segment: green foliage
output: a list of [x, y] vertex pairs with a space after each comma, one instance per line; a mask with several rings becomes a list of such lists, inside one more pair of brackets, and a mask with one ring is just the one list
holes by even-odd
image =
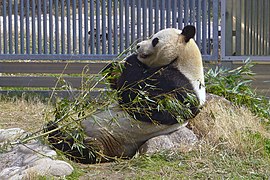
[[270, 119], [270, 101], [266, 97], [256, 94], [255, 90], [251, 89], [252, 76], [255, 74], [250, 70], [253, 65], [250, 60], [246, 60], [245, 64], [235, 69], [227, 69], [220, 67], [216, 67], [215, 69], [211, 69], [205, 74], [206, 92], [211, 93], [224, 97], [230, 101], [236, 104], [241, 106], [245, 106], [251, 110], [255, 114], [261, 117], [265, 118]]

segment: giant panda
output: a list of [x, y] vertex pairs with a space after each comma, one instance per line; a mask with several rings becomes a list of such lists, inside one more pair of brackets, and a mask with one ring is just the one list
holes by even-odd
[[[150, 39], [142, 42], [137, 45], [137, 53], [127, 57], [122, 73], [112, 87], [118, 90], [119, 98], [119, 102], [122, 107], [127, 110], [129, 114], [139, 121], [152, 122], [156, 122], [162, 124], [174, 124], [194, 117], [199, 111], [200, 106], [205, 102], [205, 93], [203, 69], [200, 51], [199, 50], [193, 38], [195, 34], [195, 27], [190, 25], [185, 27], [182, 31], [173, 28], [161, 30]], [[183, 103], [182, 108], [177, 111], [159, 110], [159, 102], [160, 102], [169, 95], [178, 100], [179, 103]]]
[[[174, 132], [180, 129], [184, 125], [178, 122], [177, 116], [171, 114], [165, 109], [157, 110], [155, 101], [161, 98], [166, 98], [162, 96], [168, 94], [181, 102], [185, 99], [188, 93], [193, 94], [198, 103], [191, 103], [190, 109], [193, 114], [192, 116], [184, 117], [184, 120], [191, 118], [197, 114], [199, 109], [205, 103], [205, 93], [203, 69], [202, 61], [200, 52], [193, 38], [195, 34], [195, 26], [186, 26], [182, 31], [171, 28], [162, 30], [153, 35], [150, 39], [138, 43], [136, 53], [128, 57], [125, 62], [123, 71], [118, 79], [116, 79], [112, 87], [117, 90], [119, 97], [119, 102], [108, 106], [105, 110], [99, 110], [90, 117], [82, 121], [81, 125], [87, 136], [85, 143], [90, 140], [92, 144], [99, 145], [100, 150], [97, 154], [90, 149], [86, 148], [79, 152], [78, 150], [72, 149], [74, 141], [65, 134], [59, 130], [49, 133], [49, 140], [54, 148], [68, 152], [76, 161], [84, 163], [95, 163], [97, 159], [106, 160], [111, 159], [108, 157], [132, 157], [143, 143], [154, 137]], [[143, 111], [133, 112], [126, 110], [138, 95], [138, 93], [144, 92], [148, 95], [139, 97], [154, 101], [149, 107], [144, 104], [135, 102], [132, 106], [144, 109], [151, 108], [147, 111], [147, 115], [143, 115]], [[51, 122], [45, 130], [52, 131], [57, 128], [57, 124]], [[89, 153], [94, 155], [89, 157]]]

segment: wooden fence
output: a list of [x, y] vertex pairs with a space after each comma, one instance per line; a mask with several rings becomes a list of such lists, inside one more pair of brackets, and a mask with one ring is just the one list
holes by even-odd
[[[57, 95], [62, 97], [66, 97], [70, 96], [68, 91], [59, 90], [63, 84], [60, 83], [56, 84], [61, 74], [61, 79], [71, 86], [73, 88], [79, 91], [82, 85], [82, 72], [87, 68], [87, 73], [91, 75], [99, 73], [107, 64], [107, 62], [98, 62], [94, 61], [89, 63], [65, 62], [0, 62], [0, 73], [2, 73], [2, 76], [0, 76], [0, 94], [19, 94], [23, 92], [33, 93], [37, 93], [45, 96], [49, 96], [52, 92], [53, 89], [57, 88]], [[256, 74], [254, 77], [254, 81], [252, 85], [259, 93], [270, 97], [270, 62], [263, 62], [255, 65], [252, 69]], [[242, 64], [238, 62], [223, 65], [228, 66], [230, 68], [236, 68]], [[105, 88], [105, 84], [99, 84], [96, 88]], [[20, 88], [29, 88], [26, 90], [17, 90]], [[98, 93], [96, 90], [93, 94]], [[208, 64], [204, 65], [208, 67]], [[16, 90], [12, 90], [13, 87]]]

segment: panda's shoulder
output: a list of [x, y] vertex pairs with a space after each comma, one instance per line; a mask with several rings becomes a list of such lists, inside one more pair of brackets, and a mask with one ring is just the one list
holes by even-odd
[[171, 83], [179, 85], [188, 84], [190, 83], [189, 79], [176, 67], [172, 65], [170, 65], [165, 68], [164, 69], [162, 73], [159, 77], [159, 82], [162, 83], [166, 84]]

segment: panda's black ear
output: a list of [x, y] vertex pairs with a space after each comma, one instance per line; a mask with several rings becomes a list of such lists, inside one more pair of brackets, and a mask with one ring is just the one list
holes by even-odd
[[159, 40], [158, 38], [154, 38], [152, 41], [152, 46], [154, 47], [158, 44]]
[[183, 29], [181, 34], [185, 36], [185, 42], [187, 42], [192, 38], [195, 36], [196, 31], [195, 27], [191, 25], [188, 25], [183, 28], [185, 29]]

